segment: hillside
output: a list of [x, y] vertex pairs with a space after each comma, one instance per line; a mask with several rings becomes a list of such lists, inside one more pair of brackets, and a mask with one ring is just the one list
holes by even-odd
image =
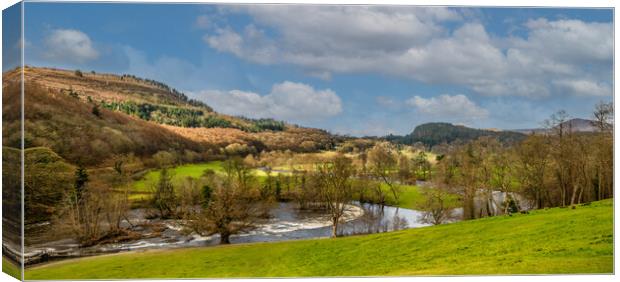
[[[225, 115], [215, 112], [205, 103], [189, 99], [182, 93], [162, 83], [129, 75], [104, 74], [43, 68], [26, 67], [24, 71], [25, 83], [26, 147], [48, 147], [73, 164], [81, 163], [90, 166], [100, 165], [117, 154], [133, 154], [139, 157], [149, 157], [160, 151], [174, 151], [182, 155], [192, 155], [194, 160], [213, 158], [221, 154], [241, 154], [268, 150], [315, 151], [333, 147], [334, 137], [323, 130], [300, 127], [282, 122], [267, 119], [257, 120]], [[19, 109], [19, 70], [14, 70], [3, 74], [3, 85], [5, 92], [3, 100], [6, 109]], [[19, 113], [11, 114], [9, 110], [3, 121], [7, 129], [3, 132], [6, 146], [17, 147], [19, 140]]]
[[393, 136], [395, 135], [386, 136], [385, 138], [393, 142], [410, 145], [419, 142], [430, 147], [443, 143], [451, 143], [458, 140], [465, 142], [477, 139], [478, 138], [484, 136], [496, 137], [502, 142], [512, 142], [522, 140], [525, 136], [524, 134], [515, 132], [479, 129], [471, 128], [460, 125], [456, 125], [449, 123], [426, 123], [416, 127], [412, 133], [404, 136]]
[[[586, 119], [579, 118], [575, 118], [569, 120], [562, 123], [563, 128], [566, 128], [573, 132], [594, 132], [598, 130], [593, 124], [594, 121]], [[534, 128], [532, 129], [521, 129], [509, 130], [512, 131], [526, 134], [535, 133], [546, 133], [551, 130], [547, 128]]]
[[330, 239], [232, 245], [227, 246], [125, 253], [64, 261], [27, 269], [25, 273], [26, 279], [81, 279], [166, 278], [251, 277], [334, 276], [370, 276], [500, 274], [542, 274], [613, 273], [613, 199], [578, 206], [574, 209], [560, 208], [533, 211], [529, 214], [495, 217], [388, 233]]
[[64, 93], [71, 96], [97, 104], [102, 107], [159, 123], [183, 127], [214, 127], [237, 128], [245, 131], [256, 132], [266, 130], [285, 130], [286, 123], [268, 119], [256, 120], [225, 115], [216, 112], [204, 102], [188, 98], [185, 94], [163, 83], [156, 81], [127, 74], [119, 75], [54, 69], [26, 67], [24, 74], [25, 80], [44, 86], [49, 90]]

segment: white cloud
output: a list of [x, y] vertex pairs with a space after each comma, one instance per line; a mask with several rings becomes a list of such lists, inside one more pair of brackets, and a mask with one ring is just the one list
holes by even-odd
[[239, 115], [254, 118], [272, 118], [295, 122], [302, 122], [322, 120], [337, 115], [342, 112], [341, 100], [331, 89], [317, 90], [310, 86], [305, 84], [286, 81], [281, 83], [273, 85], [270, 93], [263, 96], [256, 93], [237, 90], [226, 91], [210, 90], [201, 92], [195, 95], [200, 98], [219, 112], [232, 115]]
[[[458, 15], [451, 10], [440, 8], [421, 8], [362, 6], [323, 6], [301, 5], [257, 5], [253, 6], [234, 7], [233, 11], [246, 12], [253, 16], [256, 24], [250, 24], [244, 30], [239, 32], [228, 29], [221, 29], [205, 37], [205, 41], [213, 48], [251, 61], [268, 64], [279, 63], [291, 63], [301, 65], [309, 69], [314, 73], [337, 72], [356, 71], [360, 69], [372, 69], [375, 60], [364, 62], [366, 58], [379, 56], [395, 52], [403, 52], [413, 44], [419, 44], [446, 30], [437, 22], [459, 19]], [[267, 28], [277, 30], [281, 38], [274, 39], [264, 36]]]
[[480, 107], [466, 97], [465, 95], [459, 94], [453, 96], [444, 94], [436, 97], [426, 98], [415, 96], [406, 101], [407, 104], [415, 108], [417, 112], [423, 114], [435, 117], [440, 117], [449, 120], [455, 120], [468, 121], [486, 118], [489, 116], [489, 112], [485, 109]]
[[242, 56], [243, 54], [241, 48], [242, 48], [243, 38], [237, 33], [230, 29], [218, 29], [216, 32], [217, 35], [209, 36], [205, 36], [203, 39], [213, 48], [219, 51], [224, 51], [232, 53], [238, 56]]
[[524, 24], [531, 30], [527, 40], [516, 46], [562, 62], [571, 62], [588, 63], [611, 60], [613, 53], [613, 26], [609, 23], [588, 23], [578, 20], [567, 20], [549, 21], [543, 18], [531, 20]]
[[577, 79], [575, 80], [559, 80], [551, 82], [561, 91], [566, 92], [573, 95], [582, 96], [609, 96], [612, 92], [611, 86], [609, 84], [583, 79]]
[[44, 56], [49, 59], [57, 61], [78, 63], [82, 63], [96, 59], [99, 57], [99, 52], [94, 47], [88, 35], [78, 30], [70, 29], [55, 29], [47, 36], [44, 42], [46, 49]]
[[[490, 35], [481, 23], [465, 21], [468, 17], [453, 9], [443, 8], [356, 6], [257, 5], [230, 8], [225, 12], [248, 13], [253, 19], [253, 23], [240, 30], [230, 28], [220, 29], [205, 36], [205, 42], [213, 48], [252, 62], [263, 64], [290, 64], [300, 66], [307, 74], [327, 78], [333, 73], [357, 73], [372, 72], [407, 78], [427, 83], [462, 85], [481, 95], [496, 96], [508, 95], [513, 96], [543, 97], [551, 95], [563, 95], [551, 81], [561, 80], [576, 80], [587, 75], [598, 85], [611, 84], [611, 70], [613, 50], [613, 29], [611, 23], [584, 22], [579, 20], [562, 20], [552, 21], [545, 19], [530, 20], [523, 24], [524, 37], [499, 37]], [[453, 30], [444, 26], [446, 21], [457, 22]]]

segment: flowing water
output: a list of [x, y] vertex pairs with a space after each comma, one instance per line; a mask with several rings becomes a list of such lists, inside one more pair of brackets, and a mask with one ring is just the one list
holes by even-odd
[[[126, 227], [140, 234], [140, 238], [118, 243], [108, 243], [82, 248], [72, 239], [34, 241], [27, 246], [25, 256], [27, 265], [51, 260], [84, 256], [125, 251], [185, 247], [199, 247], [219, 244], [219, 235], [203, 236], [192, 233], [184, 232], [183, 221], [173, 220], [147, 219], [147, 211], [143, 209], [133, 209], [128, 216], [132, 226], [125, 222]], [[328, 214], [323, 211], [298, 209], [296, 203], [282, 202], [272, 209], [270, 213], [271, 217], [260, 222], [257, 228], [247, 233], [234, 235], [230, 238], [231, 243], [268, 242], [327, 237], [331, 236], [332, 230], [331, 222]], [[419, 227], [428, 225], [421, 221], [421, 212], [415, 210], [370, 204], [363, 204], [355, 203], [346, 207], [339, 233], [341, 235], [364, 234], [384, 232], [402, 229]], [[33, 233], [44, 233], [50, 229], [49, 225], [43, 224], [34, 228], [39, 228]]]

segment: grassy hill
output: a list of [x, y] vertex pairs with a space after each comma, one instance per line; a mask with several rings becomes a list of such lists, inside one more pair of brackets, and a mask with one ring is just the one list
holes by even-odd
[[27, 269], [25, 273], [26, 279], [105, 279], [138, 278], [260, 277], [325, 276], [430, 275], [499, 274], [613, 273], [613, 199], [574, 208], [557, 208], [510, 216], [502, 216], [388, 233], [340, 238], [267, 243], [244, 244], [214, 247], [125, 253], [64, 261]]
[[[92, 72], [81, 72], [48, 68], [26, 67], [24, 71], [25, 85], [25, 147], [48, 147], [73, 164], [80, 163], [90, 166], [99, 166], [112, 156], [132, 153], [140, 157], [148, 157], [159, 151], [175, 151], [181, 154], [187, 151], [203, 155], [219, 155], [228, 145], [234, 145], [232, 153], [244, 153], [268, 150], [314, 151], [334, 147], [334, 136], [323, 130], [300, 127], [282, 122], [266, 119], [259, 120], [230, 116], [215, 112], [205, 103], [190, 99], [182, 93], [163, 83], [130, 75], [103, 74]], [[20, 81], [20, 71], [16, 69], [3, 74], [3, 102], [5, 109], [19, 109]], [[20, 138], [19, 129], [19, 112], [9, 110], [3, 119], [5, 146], [18, 147]]]
[[456, 125], [448, 123], [436, 122], [438, 123], [428, 123], [417, 126], [412, 133], [404, 136], [387, 136], [386, 138], [391, 141], [404, 144], [413, 144], [417, 142], [420, 142], [427, 146], [431, 147], [443, 143], [451, 143], [457, 140], [465, 142], [473, 140], [483, 136], [489, 136], [498, 138], [502, 142], [512, 142], [522, 140], [526, 134], [510, 131], [499, 131], [480, 129], [471, 128], [460, 125]]

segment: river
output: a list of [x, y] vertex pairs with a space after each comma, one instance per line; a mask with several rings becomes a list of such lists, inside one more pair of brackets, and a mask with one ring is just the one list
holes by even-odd
[[[219, 238], [218, 234], [211, 236], [201, 236], [194, 233], [187, 234], [183, 229], [183, 222], [178, 220], [147, 219], [146, 210], [142, 209], [135, 209], [130, 211], [128, 218], [132, 226], [125, 222], [126, 227], [140, 234], [140, 238], [118, 243], [108, 243], [87, 247], [80, 248], [74, 240], [70, 239], [39, 241], [35, 240], [26, 247], [25, 257], [27, 265], [53, 260], [117, 252], [152, 249], [192, 247], [200, 247], [219, 244]], [[230, 239], [231, 243], [269, 242], [328, 237], [331, 235], [331, 222], [327, 213], [314, 210], [300, 210], [295, 203], [287, 202], [279, 202], [270, 212], [271, 217], [258, 223], [257, 228], [247, 233], [234, 235]], [[370, 204], [353, 203], [347, 206], [342, 221], [340, 235], [365, 234], [383, 232], [426, 226], [421, 220], [421, 212], [415, 210]], [[42, 225], [37, 232], [45, 232], [46, 228], [52, 227]]]

